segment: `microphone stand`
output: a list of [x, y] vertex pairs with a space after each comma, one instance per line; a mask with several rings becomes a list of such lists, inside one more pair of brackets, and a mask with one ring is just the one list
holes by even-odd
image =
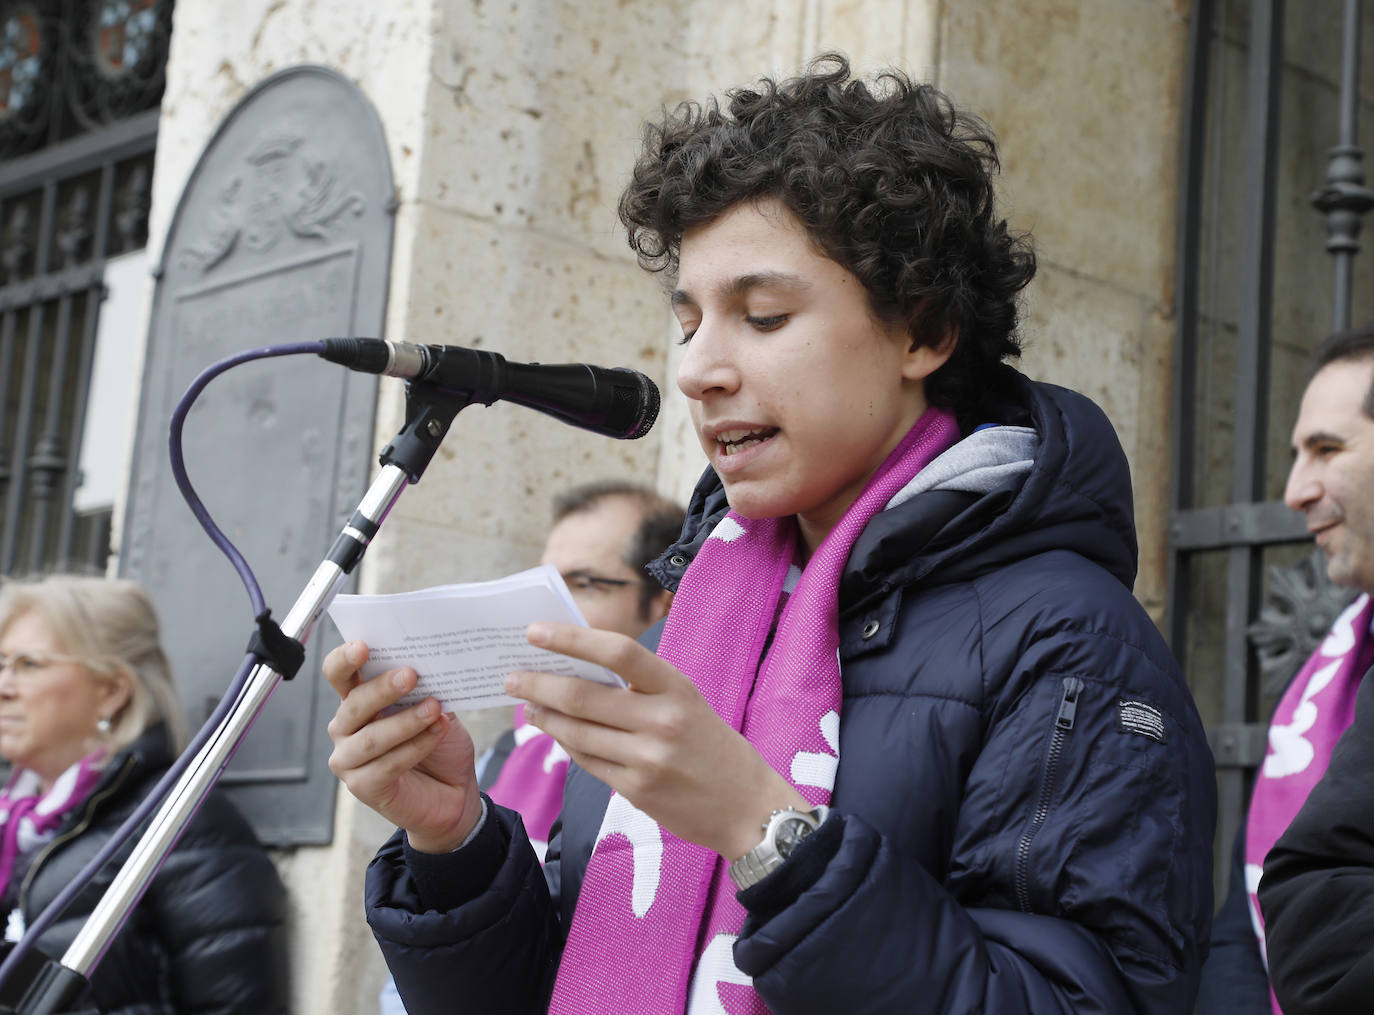
[[[0, 990], [0, 1015], [58, 1015], [69, 1012], [88, 984], [90, 974], [207, 795], [283, 676], [265, 662], [253, 669], [237, 700], [164, 800], [130, 855], [58, 964], [35, 951], [21, 968], [29, 981], [20, 990]], [[451, 425], [454, 416], [474, 400], [463, 393], [412, 380], [407, 385], [405, 425], [379, 455], [382, 468], [326, 556], [307, 583], [280, 626], [285, 635], [303, 644], [358, 562], [406, 485], [418, 482]]]

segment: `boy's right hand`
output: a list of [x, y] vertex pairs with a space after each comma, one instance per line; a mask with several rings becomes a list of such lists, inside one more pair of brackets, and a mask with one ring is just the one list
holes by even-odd
[[363, 680], [358, 671], [369, 655], [366, 644], [351, 641], [329, 652], [323, 663], [323, 673], [342, 701], [327, 728], [334, 746], [328, 766], [356, 798], [406, 831], [411, 847], [424, 852], [448, 852], [461, 845], [481, 817], [481, 801], [475, 769], [474, 745], [466, 729], [451, 716], [441, 715], [439, 703], [432, 697], [388, 716], [378, 715], [415, 687], [418, 677], [409, 667], [388, 672], [372, 680]]

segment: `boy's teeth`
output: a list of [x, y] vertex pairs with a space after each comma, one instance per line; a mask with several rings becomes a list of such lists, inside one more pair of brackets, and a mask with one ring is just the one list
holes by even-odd
[[723, 454], [727, 456], [734, 454], [748, 447], [761, 442], [772, 436], [772, 431], [742, 430], [733, 430], [720, 433], [717, 437], [717, 441], [721, 446]]

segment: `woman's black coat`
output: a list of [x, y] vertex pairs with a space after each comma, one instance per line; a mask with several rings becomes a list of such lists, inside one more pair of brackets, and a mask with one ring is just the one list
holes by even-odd
[[[92, 974], [90, 987], [80, 1006], [109, 1015], [272, 1015], [288, 1011], [288, 982], [285, 943], [285, 891], [274, 866], [243, 817], [221, 793], [211, 792]], [[82, 804], [70, 811], [52, 841], [37, 851], [6, 896], [11, 907], [16, 895], [27, 927], [101, 848], [151, 789], [172, 761], [163, 729], [157, 726], [110, 761], [99, 784]], [[38, 947], [51, 958], [61, 959], [135, 845], [136, 837], [102, 870], [40, 939]]]

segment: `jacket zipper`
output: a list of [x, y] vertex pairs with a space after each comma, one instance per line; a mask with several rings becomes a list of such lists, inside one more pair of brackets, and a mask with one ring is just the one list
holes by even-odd
[[23, 916], [25, 926], [29, 922], [27, 911], [27, 896], [38, 870], [57, 848], [83, 833], [91, 825], [97, 807], [118, 789], [136, 763], [136, 759], [130, 756], [108, 786], [98, 792], [88, 800], [80, 822], [67, 832], [57, 837], [47, 844], [30, 865], [21, 884], [16, 907]]
[[1067, 737], [1074, 727], [1078, 699], [1085, 686], [1084, 681], [1076, 677], [1064, 677], [1062, 681], [1062, 692], [1053, 732], [1045, 758], [1037, 803], [1029, 824], [1019, 840], [1015, 868], [1014, 887], [1018, 908], [1024, 912], [1031, 912], [1029, 881], [1029, 868], [1032, 843], [1048, 816], [1055, 789], [1057, 763]]

